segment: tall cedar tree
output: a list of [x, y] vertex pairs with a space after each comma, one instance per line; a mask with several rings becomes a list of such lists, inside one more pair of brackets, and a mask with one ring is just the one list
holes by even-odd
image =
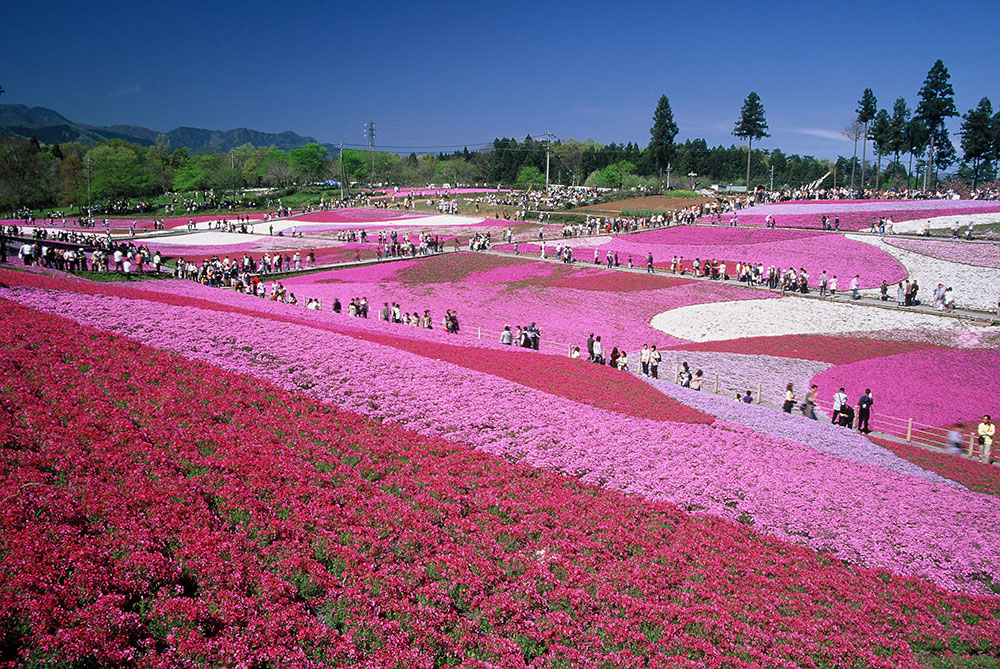
[[870, 127], [871, 134], [870, 138], [873, 142], [873, 148], [877, 157], [877, 163], [875, 189], [877, 191], [880, 185], [881, 171], [881, 158], [889, 153], [892, 140], [891, 129], [891, 120], [887, 111], [883, 109], [878, 111]]
[[947, 137], [947, 133], [942, 133], [944, 119], [958, 115], [954, 100], [954, 91], [950, 81], [950, 75], [940, 58], [932, 66], [919, 93], [921, 100], [917, 108], [917, 113], [925, 122], [929, 130], [930, 137], [928, 163], [932, 180], [936, 181], [936, 172], [935, 168], [940, 161], [936, 162], [934, 156], [936, 145], [940, 143], [942, 136]]
[[651, 141], [648, 148], [654, 166], [658, 168], [659, 174], [659, 191], [663, 191], [663, 171], [673, 158], [675, 153], [675, 138], [679, 130], [674, 120], [667, 95], [661, 95], [653, 117], [654, 124], [651, 129]]
[[899, 176], [899, 166], [900, 154], [907, 150], [908, 144], [907, 132], [911, 113], [904, 98], [900, 97], [894, 103], [890, 123], [890, 131], [891, 137], [888, 148], [894, 155], [894, 181], [898, 186]]
[[757, 92], [751, 91], [743, 103], [740, 120], [736, 124], [732, 135], [748, 141], [746, 180], [746, 187], [749, 192], [750, 162], [752, 151], [752, 141], [771, 136], [765, 131], [769, 128], [766, 122], [764, 109]]
[[990, 160], [994, 144], [993, 111], [992, 104], [988, 97], [983, 97], [977, 107], [968, 111], [963, 117], [963, 122], [961, 128], [961, 145], [965, 161], [971, 161], [973, 168], [973, 191], [977, 187], [981, 164]]
[[857, 121], [864, 125], [863, 142], [863, 149], [861, 183], [861, 188], [865, 188], [866, 160], [866, 156], [867, 140], [870, 138], [869, 133], [869, 124], [875, 117], [877, 113], [877, 100], [871, 88], [866, 88], [863, 92], [862, 96], [858, 103], [857, 114]]
[[909, 157], [909, 165], [908, 172], [913, 175], [913, 163], [914, 157], [922, 153], [929, 141], [929, 134], [925, 121], [918, 116], [913, 116], [907, 126], [906, 141]]

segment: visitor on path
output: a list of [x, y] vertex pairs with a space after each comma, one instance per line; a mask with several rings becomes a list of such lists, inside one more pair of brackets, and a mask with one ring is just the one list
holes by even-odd
[[663, 356], [657, 349], [656, 345], [652, 345], [650, 356], [650, 376], [654, 379], [658, 379], [658, 368]]
[[501, 334], [500, 343], [506, 345], [511, 346], [513, 343], [513, 334], [509, 325], [505, 325], [503, 332]]
[[604, 364], [603, 349], [600, 334], [594, 339], [592, 351], [591, 361], [596, 364]]
[[702, 387], [703, 381], [703, 373], [700, 369], [695, 372], [690, 384], [692, 390], [700, 391]]
[[818, 385], [813, 384], [807, 393], [802, 406], [802, 411], [803, 415], [813, 420], [817, 420], [817, 416], [815, 412], [818, 390]]
[[858, 401], [858, 431], [865, 434], [870, 434], [871, 431], [869, 425], [871, 408], [873, 404], [872, 392], [870, 388], [866, 388], [865, 393]]
[[987, 464], [992, 464], [992, 454], [991, 449], [993, 438], [995, 434], [995, 426], [991, 421], [990, 415], [984, 415], [982, 420], [977, 429], [977, 440], [981, 461]]
[[860, 299], [859, 292], [859, 275], [855, 275], [852, 279], [850, 284], [851, 296], [851, 300], [856, 300]]
[[590, 333], [586, 344], [587, 348], [588, 356], [587, 360], [593, 362], [594, 356], [595, 339], [593, 333]]
[[682, 363], [682, 367], [678, 375], [678, 383], [684, 387], [691, 387], [691, 382], [693, 377], [688, 364], [686, 361]]
[[829, 293], [831, 297], [836, 297], [837, 287], [838, 289], [838, 284], [837, 275], [832, 275], [834, 276], [830, 279], [829, 286]]
[[844, 388], [842, 386], [833, 398], [833, 409], [832, 424], [838, 424], [838, 419], [841, 413], [848, 404], [849, 400]]
[[640, 352], [640, 367], [641, 375], [648, 377], [649, 373], [650, 357], [651, 353], [648, 344], [644, 344]]
[[903, 286], [903, 282], [899, 282], [896, 292], [896, 296], [897, 306], [903, 306], [905, 298], [905, 290]]
[[655, 272], [653, 265], [653, 255], [650, 251], [647, 258], [647, 274], [654, 274]]
[[782, 411], [790, 414], [792, 409], [797, 401], [797, 398], [794, 394], [792, 383], [788, 383], [786, 387], [784, 402], [782, 406]]

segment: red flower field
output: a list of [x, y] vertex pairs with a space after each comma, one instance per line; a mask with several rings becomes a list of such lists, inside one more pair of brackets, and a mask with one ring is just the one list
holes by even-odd
[[430, 666], [915, 666], [954, 654], [977, 656], [986, 663], [1000, 651], [1000, 602], [994, 598], [953, 595], [927, 582], [854, 566], [733, 524], [581, 484], [575, 479], [499, 460], [470, 448], [361, 418], [306, 397], [6, 302], [0, 335], [0, 429], [5, 437], [0, 455], [0, 515], [5, 531], [0, 542], [0, 661], [4, 666], [59, 665]]

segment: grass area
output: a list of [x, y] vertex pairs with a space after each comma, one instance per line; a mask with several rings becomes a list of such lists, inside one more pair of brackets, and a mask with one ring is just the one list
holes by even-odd
[[[284, 194], [285, 189], [276, 189], [270, 193], [237, 193], [241, 199], [253, 199], [261, 205], [256, 207], [218, 208], [201, 209], [190, 215], [194, 216], [218, 213], [230, 216], [259, 212], [265, 210], [268, 199], [281, 199], [283, 205], [298, 208], [311, 204], [318, 204], [321, 198], [327, 200], [340, 198], [340, 188], [328, 188], [304, 187], [289, 194]], [[154, 207], [152, 212], [136, 212], [125, 214], [109, 214], [95, 213], [95, 218], [123, 219], [171, 217], [182, 217], [186, 215], [183, 211], [177, 211], [165, 216], [163, 212], [164, 205], [175, 204], [174, 197], [178, 199], [177, 205], [184, 200], [202, 202], [201, 192], [188, 192], [180, 194], [161, 195], [153, 198], [142, 198]], [[68, 206], [66, 207], [54, 207], [32, 210], [32, 214], [37, 218], [47, 218], [50, 214], [57, 218], [77, 218], [84, 214], [85, 207]], [[345, 196], [350, 196], [350, 190], [345, 187]], [[135, 197], [134, 202], [140, 200]]]
[[94, 281], [106, 283], [129, 282], [137, 281], [154, 280], [173, 279], [173, 271], [149, 272], [145, 271], [141, 273], [135, 272], [126, 273], [122, 272], [106, 271], [81, 271], [72, 273], [75, 276]]
[[[995, 239], [1000, 238], [1000, 221], [992, 223], [973, 225], [973, 239]], [[952, 239], [952, 232], [951, 228], [936, 228], [931, 230], [931, 236], [937, 238], [948, 239]], [[965, 239], [967, 226], [960, 226], [959, 230], [959, 234], [960, 239]]]

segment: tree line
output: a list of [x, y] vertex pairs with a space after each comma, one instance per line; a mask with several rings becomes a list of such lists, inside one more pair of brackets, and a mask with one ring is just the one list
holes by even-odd
[[[36, 140], [0, 138], [0, 209], [39, 208], [150, 198], [169, 192], [225, 192], [260, 187], [280, 188], [327, 181], [421, 185], [432, 183], [473, 183], [530, 188], [545, 185], [547, 167], [550, 183], [624, 189], [642, 187], [649, 190], [741, 181], [749, 186], [799, 187], [830, 175], [827, 185], [877, 189], [886, 185], [925, 187], [941, 172], [959, 163], [954, 176], [974, 184], [995, 179], [1000, 161], [1000, 116], [986, 97], [961, 117], [961, 162], [945, 126], [945, 120], [958, 115], [948, 71], [939, 59], [928, 73], [912, 111], [904, 98], [897, 98], [890, 109], [880, 109], [872, 88], [865, 89], [857, 105], [856, 116], [842, 134], [854, 142], [854, 154], [833, 161], [761, 148], [753, 144], [769, 136], [763, 103], [755, 91], [745, 99], [732, 134], [747, 144], [709, 147], [704, 138], [675, 142], [679, 130], [665, 94], [655, 108], [649, 145], [537, 138], [498, 138], [480, 150], [418, 155], [348, 149], [333, 155], [316, 142], [288, 151], [270, 147], [240, 146], [227, 153], [189, 153], [184, 147], [172, 148], [164, 135], [148, 148], [114, 138], [89, 148], [76, 143], [42, 145]], [[876, 165], [869, 165], [867, 151], [870, 142]], [[862, 142], [861, 162], [857, 161], [857, 141]]]

